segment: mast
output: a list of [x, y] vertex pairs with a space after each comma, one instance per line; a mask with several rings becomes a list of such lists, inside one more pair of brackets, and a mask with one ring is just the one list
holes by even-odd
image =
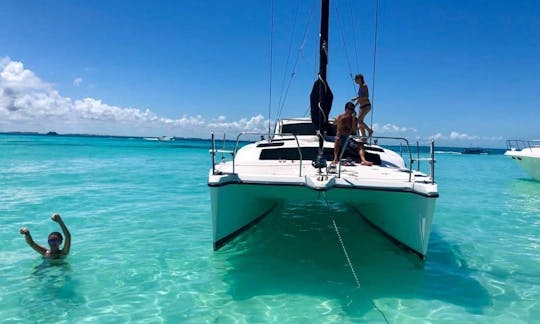
[[323, 145], [326, 134], [331, 128], [328, 122], [329, 114], [331, 109], [333, 98], [332, 92], [327, 82], [328, 47], [329, 21], [329, 0], [322, 0], [321, 5], [321, 18], [320, 33], [319, 56], [319, 68], [318, 77], [313, 86], [310, 97], [310, 105], [311, 119], [314, 126], [319, 137], [319, 154], [316, 161], [313, 165], [318, 168], [326, 167], [326, 162], [323, 155]]
[[328, 57], [328, 42], [329, 20], [329, 0], [322, 0], [321, 13], [320, 39], [320, 44], [319, 48], [320, 52], [319, 73], [321, 79], [326, 82], [327, 71]]

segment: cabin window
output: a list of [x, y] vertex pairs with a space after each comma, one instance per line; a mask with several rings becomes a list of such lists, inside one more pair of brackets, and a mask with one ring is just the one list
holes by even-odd
[[[262, 160], [299, 160], [300, 158], [298, 148], [281, 148], [277, 149], [263, 149], [260, 154], [259, 159]], [[305, 147], [301, 149], [302, 153], [302, 160], [316, 160], [318, 153], [318, 147]], [[325, 148], [323, 152], [325, 159], [331, 161], [333, 158], [333, 149]]]
[[[277, 148], [275, 149], [263, 149], [260, 154], [259, 160], [300, 160], [299, 153], [297, 148]], [[317, 159], [318, 151], [318, 147], [305, 147], [301, 149], [302, 153], [302, 159], [313, 161]], [[367, 160], [372, 162], [376, 165], [381, 165], [381, 160], [379, 154], [371, 153], [366, 150], [365, 154]], [[350, 158], [357, 163], [360, 161], [357, 150], [347, 149], [342, 158]], [[323, 152], [324, 158], [328, 161], [333, 161], [333, 149], [329, 148], [325, 148]]]
[[[282, 125], [282, 133], [289, 133], [297, 135], [315, 135], [316, 131], [315, 126], [311, 123], [298, 123], [294, 124], [288, 124]], [[336, 132], [336, 126], [332, 124], [329, 124], [326, 132], [328, 136], [335, 136]]]
[[311, 123], [298, 123], [294, 124], [290, 124], [282, 125], [282, 133], [291, 133], [297, 135], [315, 135], [316, 131], [314, 125]]

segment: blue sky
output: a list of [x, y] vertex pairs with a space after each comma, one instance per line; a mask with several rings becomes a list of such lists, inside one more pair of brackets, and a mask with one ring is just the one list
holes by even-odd
[[[274, 122], [282, 105], [282, 117], [305, 116], [308, 110], [309, 93], [316, 75], [319, 9], [319, 0], [273, 0], [264, 0], [208, 1], [15, 1], [5, 0], [0, 11], [0, 131], [25, 131], [150, 136], [164, 135], [208, 138], [211, 130], [233, 136], [240, 131], [263, 131], [269, 119]], [[423, 142], [435, 137], [437, 145], [504, 147], [504, 140], [513, 138], [538, 139], [540, 119], [540, 1], [520, 1], [380, 1], [375, 75], [373, 69], [375, 0], [335, 0], [331, 6], [329, 81], [335, 96], [331, 117], [341, 113], [344, 103], [356, 93], [349, 75], [360, 72], [365, 75], [373, 96], [374, 109], [365, 120], [374, 124], [375, 134], [383, 136], [403, 136]], [[283, 89], [288, 89], [285, 103], [280, 105]], [[272, 18], [274, 26], [270, 51]]]

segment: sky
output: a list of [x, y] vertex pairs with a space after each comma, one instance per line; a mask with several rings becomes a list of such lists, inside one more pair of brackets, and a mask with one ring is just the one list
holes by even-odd
[[[241, 131], [267, 131], [277, 118], [308, 116], [310, 91], [317, 74], [320, 0], [237, 0], [129, 1], [3, 0], [0, 12], [0, 132], [23, 131], [135, 136], [168, 136], [209, 138], [211, 132], [233, 138]], [[424, 144], [433, 139], [440, 146], [476, 146], [505, 148], [505, 139], [540, 139], [540, 1], [475, 0], [471, 1], [441, 0], [435, 1], [335, 0], [331, 3], [328, 80], [335, 96], [331, 117], [337, 116], [356, 91], [351, 77], [358, 72], [365, 75], [374, 107], [365, 120], [375, 129], [375, 135], [405, 137]]]

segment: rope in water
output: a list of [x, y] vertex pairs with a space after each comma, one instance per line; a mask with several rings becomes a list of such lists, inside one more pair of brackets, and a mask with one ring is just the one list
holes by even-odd
[[[336, 223], [334, 215], [332, 215], [331, 218], [332, 223], [343, 251], [347, 261], [350, 269], [353, 275], [358, 288], [360, 287], [360, 283], [357, 275], [347, 251], [346, 247], [344, 243], [338, 227]], [[330, 208], [328, 200], [326, 198], [326, 194], [327, 193], [323, 192], [324, 199], [326, 203], [328, 210], [330, 211]], [[329, 215], [333, 213], [329, 212]]]
[[[352, 273], [358, 288], [360, 288], [360, 283], [357, 275], [354, 269], [353, 265], [346, 248], [335, 219], [334, 215], [332, 215], [331, 220], [339, 241], [344, 253], [350, 269]], [[371, 302], [374, 307], [381, 315], [386, 323], [390, 323], [389, 322], [386, 316], [379, 307], [375, 304], [373, 300], [367, 296], [366, 296]], [[323, 197], [329, 211], [329, 214], [331, 214], [330, 210], [330, 206], [328, 201], [326, 197], [326, 193], [323, 191]]]

